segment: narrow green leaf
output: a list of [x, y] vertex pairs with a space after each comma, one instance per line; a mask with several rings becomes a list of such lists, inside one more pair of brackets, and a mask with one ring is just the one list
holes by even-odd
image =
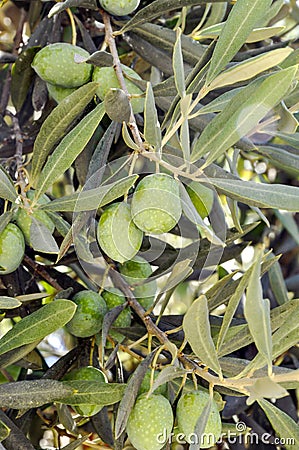
[[248, 284], [251, 273], [250, 268], [243, 276], [235, 291], [230, 299], [226, 309], [221, 328], [218, 337], [216, 347], [217, 351], [221, 350], [221, 346], [224, 340], [236, 310], [242, 296]]
[[32, 216], [30, 230], [30, 240], [32, 248], [36, 251], [41, 252], [52, 254], [55, 254], [59, 252], [58, 246], [50, 230], [45, 224], [33, 217]]
[[11, 202], [14, 203], [17, 198], [17, 194], [13, 183], [11, 179], [2, 166], [0, 164], [0, 198], [2, 198]]
[[[278, 261], [275, 261], [275, 262], [270, 269], [268, 273], [270, 285], [274, 295], [278, 304], [281, 305], [288, 302], [289, 298], [288, 297], [288, 292], [285, 283], [280, 265]], [[275, 256], [271, 255], [270, 257], [272, 258]]]
[[[193, 163], [202, 156], [209, 152], [205, 165], [207, 165], [214, 161], [241, 138], [248, 134], [269, 111], [282, 99], [289, 89], [292, 82], [297, 72], [297, 68], [292, 67], [278, 72], [273, 75], [266, 77], [261, 83], [253, 82], [259, 84], [253, 92], [251, 83], [238, 94], [235, 95], [231, 101], [221, 113], [213, 119], [205, 129], [195, 145], [191, 156]], [[244, 103], [236, 103], [240, 101]]]
[[270, 403], [266, 400], [259, 400], [258, 402], [262, 409], [263, 409], [271, 424], [278, 436], [284, 440], [283, 446], [288, 450], [293, 450], [298, 447], [299, 443], [299, 429], [298, 425], [291, 417], [281, 410]]
[[260, 400], [264, 398], [273, 398], [278, 399], [289, 395], [286, 389], [281, 386], [273, 381], [269, 376], [264, 377], [256, 379], [253, 385], [246, 386], [246, 388], [249, 392], [249, 396], [246, 402], [249, 405], [253, 404], [256, 401]]
[[294, 212], [299, 211], [299, 188], [294, 186], [290, 186], [278, 184], [270, 184], [258, 183], [241, 180], [229, 180], [214, 178], [215, 179], [210, 179], [211, 183], [221, 192], [233, 199], [249, 205], [265, 208], [275, 208]]
[[97, 381], [93, 381], [82, 380], [78, 381], [71, 381], [63, 382], [63, 385], [68, 388], [71, 388], [72, 394], [68, 393], [61, 398], [60, 396], [59, 402], [65, 404], [74, 405], [91, 404], [104, 406], [114, 404], [120, 401], [123, 396], [126, 386], [125, 384], [109, 383], [100, 383]]
[[64, 1], [54, 5], [51, 9], [48, 15], [49, 18], [69, 8], [78, 6], [84, 8], [86, 8], [94, 10], [98, 10], [99, 6], [97, 0], [66, 0]]
[[222, 22], [226, 14], [227, 10], [227, 6], [226, 2], [222, 2], [224, 3], [216, 3], [212, 5], [211, 4], [211, 8], [209, 16], [206, 22], [205, 23], [203, 28], [206, 28], [218, 23]]
[[6, 439], [9, 435], [11, 430], [10, 429], [5, 423], [0, 420], [0, 442], [1, 442]]
[[16, 409], [22, 409], [35, 408], [51, 402], [56, 401], [63, 397], [72, 393], [73, 389], [64, 383], [54, 380], [47, 380], [22, 381], [6, 383], [0, 385], [0, 406], [2, 407]]
[[139, 146], [136, 144], [132, 138], [129, 133], [127, 124], [124, 122], [123, 121], [122, 132], [122, 136], [126, 145], [130, 148], [134, 150], [140, 150]]
[[6, 227], [11, 221], [13, 217], [13, 211], [11, 210], [3, 213], [0, 217], [0, 235]]
[[[212, 398], [210, 397], [208, 401], [204, 407], [201, 413], [196, 422], [195, 428], [193, 432], [196, 437], [196, 438], [193, 443], [193, 438], [189, 447], [190, 450], [198, 450], [199, 447], [199, 443], [205, 443], [204, 447], [207, 444], [204, 442], [210, 438], [208, 436], [204, 436], [205, 429], [211, 412], [212, 402]], [[201, 445], [200, 445], [201, 448], [203, 446]]]
[[254, 77], [259, 74], [281, 63], [287, 56], [291, 54], [293, 50], [288, 47], [287, 48], [277, 49], [265, 53], [251, 58], [240, 63], [234, 65], [219, 75], [213, 80], [209, 86], [210, 91], [211, 90], [225, 86], [228, 86]]
[[256, 151], [265, 157], [266, 157], [273, 166], [283, 170], [293, 176], [299, 176], [299, 155], [290, 152], [283, 148], [272, 146], [259, 146]]
[[153, 147], [158, 151], [161, 147], [161, 142], [162, 140], [160, 124], [158, 118], [157, 110], [156, 108], [154, 95], [151, 83], [148, 82], [146, 92], [144, 114], [144, 136], [146, 141]]
[[0, 296], [0, 309], [13, 309], [18, 307], [22, 305], [22, 304], [18, 299], [11, 297], [4, 296]]
[[178, 28], [177, 31], [177, 36], [173, 51], [173, 64], [174, 78], [177, 90], [178, 93], [181, 98], [183, 98], [185, 94], [185, 88], [184, 65], [182, 52], [181, 45], [181, 36], [182, 32], [180, 28]]
[[12, 102], [18, 113], [22, 107], [27, 96], [35, 73], [31, 65], [32, 62], [35, 56], [40, 49], [39, 47], [29, 47], [20, 54], [17, 59], [12, 68], [11, 90], [11, 94]]
[[167, 383], [168, 382], [180, 377], [184, 377], [189, 372], [185, 369], [182, 369], [178, 367], [171, 365], [169, 365], [162, 370], [154, 381], [152, 388], [149, 393], [150, 394], [154, 392], [157, 388]]
[[164, 292], [168, 291], [176, 286], [181, 282], [185, 280], [186, 278], [192, 274], [193, 270], [190, 264], [192, 264], [192, 260], [188, 259], [184, 260], [176, 263], [172, 268], [171, 272], [167, 279], [165, 281], [161, 290]]
[[266, 13], [272, 2], [272, 0], [239, 0], [233, 7], [230, 13], [223, 29], [221, 33], [214, 51], [207, 77], [206, 84], [208, 85], [215, 78], [238, 51], [245, 42], [260, 17]]
[[227, 92], [226, 92], [202, 107], [197, 113], [198, 115], [212, 113], [220, 112], [223, 110], [236, 94], [240, 93], [243, 89], [243, 87], [239, 88], [233, 89]]
[[[274, 359], [285, 352], [289, 350], [292, 346], [297, 345], [299, 338], [298, 315], [298, 301], [296, 298], [295, 304], [291, 304], [291, 300], [281, 306], [289, 309], [285, 314], [285, 318], [281, 317], [277, 328], [272, 325], [276, 322], [277, 318], [271, 320], [272, 327], [275, 331], [272, 336], [272, 358]], [[250, 373], [264, 367], [265, 363], [264, 357], [259, 353], [254, 357], [239, 376], [246, 376]]]
[[209, 319], [209, 313], [207, 300], [205, 296], [201, 295], [198, 299], [193, 302], [184, 317], [183, 324], [183, 328], [186, 338], [197, 357], [206, 365], [219, 375], [222, 376], [221, 369], [211, 334]]
[[278, 211], [274, 211], [276, 216], [280, 221], [283, 226], [293, 238], [297, 245], [299, 245], [299, 231], [295, 216], [291, 213]]
[[43, 123], [35, 140], [33, 151], [31, 177], [31, 184], [35, 187], [40, 176], [42, 168], [48, 156], [57, 143], [65, 133], [68, 128], [79, 114], [83, 112], [84, 109], [94, 96], [98, 87], [98, 83], [91, 82], [79, 88], [70, 95], [60, 102]]
[[65, 325], [72, 317], [76, 309], [76, 305], [72, 302], [68, 300], [57, 300], [57, 301], [47, 304], [38, 310], [20, 320], [20, 321], [0, 339], [0, 355], [23, 345], [32, 343], [33, 342], [42, 339], [49, 334]]
[[33, 342], [29, 344], [22, 345], [19, 347], [9, 351], [1, 355], [0, 356], [0, 368], [4, 368], [10, 366], [15, 363], [23, 359], [24, 358], [34, 350], [39, 343], [41, 339], [38, 340]]
[[117, 440], [126, 428], [127, 421], [131, 411], [133, 407], [138, 394], [138, 391], [141, 385], [143, 379], [154, 357], [155, 351], [153, 351], [141, 362], [133, 373], [129, 380], [123, 396], [120, 402], [117, 413], [115, 425], [115, 436]]
[[263, 299], [263, 293], [260, 279], [261, 275], [261, 268], [262, 250], [260, 250], [256, 261], [253, 265], [248, 284], [244, 309], [244, 314], [248, 324], [250, 332], [253, 338], [258, 351], [262, 354], [269, 367], [272, 367], [272, 341], [270, 317], [270, 303], [268, 299]]
[[[193, 6], [201, 4], [207, 2], [204, 0], [176, 0], [175, 2], [172, 0], [155, 0], [147, 6], [143, 8], [135, 14], [133, 18], [128, 22], [124, 26], [119, 32], [119, 34], [123, 34], [124, 32], [134, 28], [146, 22], [149, 22], [154, 19], [164, 14], [174, 10], [183, 8], [185, 6]], [[224, 0], [209, 0], [209, 3], [221, 2]]]
[[36, 186], [35, 201], [52, 186], [56, 179], [64, 173], [71, 165], [84, 148], [92, 136], [98, 125], [101, 121], [105, 113], [104, 104], [100, 103], [96, 108], [83, 118], [77, 126], [67, 134], [49, 157], [42, 171]]
[[[244, 42], [245, 43], [252, 43], [267, 39], [283, 31], [286, 28], [283, 26], [274, 26], [272, 27], [254, 28], [248, 36]], [[224, 27], [226, 23], [218, 23], [208, 28], [205, 28], [200, 31], [196, 33], [195, 40], [213, 39], [217, 38], [221, 34]]]
[[139, 175], [131, 175], [129, 176], [110, 184], [84, 191], [54, 200], [51, 202], [40, 206], [40, 209], [47, 211], [67, 211], [72, 212], [91, 211], [103, 206], [124, 195], [133, 186]]

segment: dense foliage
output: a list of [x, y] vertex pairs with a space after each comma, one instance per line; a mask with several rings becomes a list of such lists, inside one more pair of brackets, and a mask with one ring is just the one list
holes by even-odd
[[212, 448], [286, 450], [299, 448], [298, 407], [299, 372], [298, 359], [299, 268], [298, 263], [299, 160], [298, 7], [293, 0], [209, 0], [140, 0], [69, 0], [63, 1], [0, 1], [0, 375], [0, 446], [6, 450], [111, 448], [144, 450]]

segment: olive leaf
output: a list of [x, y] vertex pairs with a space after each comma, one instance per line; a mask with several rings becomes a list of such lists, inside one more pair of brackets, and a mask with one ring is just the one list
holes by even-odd
[[130, 413], [133, 407], [138, 394], [138, 391], [141, 385], [143, 379], [154, 357], [155, 351], [153, 351], [144, 358], [142, 362], [138, 366], [129, 380], [123, 396], [120, 402], [116, 418], [115, 427], [115, 436], [117, 440], [121, 435], [125, 429]]
[[152, 85], [148, 81], [146, 92], [144, 112], [144, 136], [146, 141], [154, 148], [158, 151], [160, 150], [162, 138], [160, 125], [158, 117]]
[[33, 186], [35, 187], [39, 179], [41, 170], [48, 156], [54, 147], [75, 119], [84, 109], [94, 96], [99, 83], [91, 82], [79, 88], [62, 101], [59, 104], [44, 121], [36, 138], [34, 144], [32, 160], [31, 178], [30, 180]]
[[249, 386], [244, 385], [249, 393], [249, 396], [246, 402], [249, 405], [253, 404], [254, 402], [263, 398], [281, 398], [289, 395], [286, 389], [281, 386], [273, 381], [269, 376], [262, 378], [256, 379], [254, 383]]
[[277, 168], [281, 169], [290, 174], [294, 176], [299, 176], [299, 156], [291, 152], [284, 148], [277, 146], [272, 145], [270, 146], [259, 146], [256, 151], [261, 155], [267, 158], [272, 165]]
[[16, 348], [42, 339], [49, 334], [65, 325], [72, 317], [76, 309], [76, 304], [68, 300], [58, 300], [56, 301], [45, 305], [38, 310], [23, 318], [15, 324], [13, 328], [6, 333], [0, 340], [0, 355]]
[[41, 339], [34, 341], [29, 344], [22, 345], [0, 355], [0, 367], [3, 368], [10, 366], [15, 363], [23, 359], [24, 358], [34, 350], [39, 343]]
[[13, 104], [17, 111], [20, 111], [28, 94], [29, 89], [32, 81], [34, 77], [34, 71], [31, 64], [35, 56], [40, 49], [37, 47], [30, 47], [23, 51], [18, 57], [12, 68], [11, 91], [11, 95]]
[[[269, 270], [268, 275], [271, 288], [274, 295], [278, 304], [281, 305], [287, 302], [288, 302], [289, 298], [288, 297], [288, 293], [280, 265], [278, 261], [275, 261], [275, 262]], [[274, 258], [273, 254], [271, 257]]]
[[251, 131], [266, 114], [282, 99], [289, 89], [298, 69], [292, 67], [280, 71], [263, 79], [260, 83], [256, 81], [250, 84], [237, 94], [233, 98], [219, 115], [214, 118], [204, 130], [194, 147], [191, 157], [191, 162], [195, 162], [202, 156], [209, 152], [205, 165], [207, 165], [214, 161], [241, 138]]
[[34, 408], [50, 402], [56, 401], [63, 397], [72, 393], [73, 389], [61, 382], [54, 380], [35, 380], [33, 381], [20, 381], [7, 383], [0, 385], [0, 406], [5, 408], [20, 409]]
[[206, 84], [209, 85], [238, 51], [245, 42], [260, 17], [266, 13], [272, 2], [272, 0], [252, 0], [249, 2], [246, 0], [239, 0], [233, 7], [230, 13], [223, 29], [220, 35], [213, 54], [206, 80]]
[[198, 448], [198, 443], [201, 443], [210, 414], [212, 405], [212, 398], [210, 397], [207, 403], [204, 407], [201, 413], [196, 422], [195, 429], [193, 430], [194, 434], [197, 438], [190, 445], [189, 449], [192, 450], [197, 450]]
[[[168, 13], [173, 10], [180, 9], [185, 6], [193, 6], [201, 4], [206, 2], [203, 0], [177, 0], [174, 2], [171, 0], [156, 0], [136, 13], [132, 19], [128, 22], [123, 27], [119, 32], [119, 35], [142, 24], [150, 21], [160, 16], [161, 14]], [[211, 0], [210, 3], [212, 3], [224, 0]]]
[[241, 180], [228, 180], [215, 178], [211, 178], [210, 181], [215, 187], [215, 188], [229, 197], [252, 206], [267, 208], [275, 208], [295, 212], [299, 210], [299, 188], [294, 186], [290, 186], [279, 184], [264, 184]]
[[74, 7], [78, 7], [87, 8], [93, 10], [98, 10], [98, 4], [97, 0], [64, 0], [66, 1], [60, 3], [53, 6], [48, 14], [49, 19], [50, 18], [56, 14], [57, 14], [69, 8]]
[[[273, 428], [276, 432], [279, 437], [283, 438], [284, 442], [284, 447], [288, 450], [293, 450], [295, 445], [297, 447], [299, 440], [299, 428], [297, 424], [284, 412], [266, 400], [258, 400], [259, 404], [265, 413], [271, 424]], [[292, 438], [293, 442], [290, 440]], [[287, 443], [290, 442], [290, 444]]]
[[31, 218], [30, 233], [30, 242], [33, 249], [40, 252], [49, 253], [54, 253], [54, 254], [59, 252], [59, 248], [52, 234], [52, 233], [46, 225], [34, 217]]
[[115, 404], [121, 400], [126, 387], [126, 384], [110, 383], [100, 383], [96, 381], [78, 380], [80, 381], [67, 381], [61, 382], [68, 391], [65, 395], [59, 397], [59, 402], [62, 403], [72, 405], [93, 404], [102, 406]]
[[109, 184], [100, 186], [96, 188], [81, 191], [80, 193], [72, 194], [68, 196], [53, 200], [51, 203], [40, 205], [39, 209], [42, 209], [46, 211], [68, 211], [72, 212], [91, 211], [103, 206], [124, 195], [134, 184], [138, 178], [138, 175], [131, 175]]
[[151, 389], [150, 390], [148, 395], [149, 395], [155, 391], [156, 389], [170, 381], [171, 381], [177, 378], [186, 376], [186, 374], [190, 371], [171, 365], [170, 365], [161, 370], [156, 379], [155, 379]]
[[286, 57], [292, 53], [292, 49], [288, 47], [286, 48], [278, 49], [262, 54], [239, 63], [234, 65], [223, 72], [214, 79], [209, 86], [209, 90], [218, 89], [224, 86], [228, 86], [254, 77], [263, 72], [275, 66], [280, 64]]
[[2, 198], [8, 200], [13, 203], [14, 203], [17, 198], [17, 194], [13, 183], [11, 179], [7, 173], [1, 165], [0, 166], [0, 198]]
[[261, 275], [261, 268], [262, 250], [260, 250], [256, 261], [253, 265], [246, 292], [246, 297], [244, 309], [244, 314], [249, 326], [250, 333], [251, 333], [258, 350], [265, 359], [269, 368], [272, 367], [272, 341], [270, 317], [270, 303], [268, 299], [263, 299], [263, 293], [260, 279]]
[[194, 301], [184, 316], [183, 325], [185, 336], [196, 356], [206, 365], [222, 377], [222, 373], [213, 341], [211, 335], [209, 319], [209, 313], [207, 299], [203, 294], [199, 298]]
[[0, 296], [0, 309], [13, 309], [18, 307], [22, 305], [22, 303], [17, 299], [12, 297], [4, 296]]
[[0, 442], [1, 442], [6, 439], [9, 435], [11, 430], [10, 429], [4, 422], [0, 420]]
[[37, 182], [34, 200], [36, 202], [39, 197], [50, 187], [56, 179], [68, 169], [87, 144], [105, 114], [104, 104], [100, 103], [88, 114], [82, 119], [76, 127], [67, 134], [49, 157], [41, 172], [40, 176]]
[[13, 217], [13, 211], [11, 210], [3, 213], [0, 217], [0, 235], [3, 232], [6, 227], [11, 221], [11, 220]]

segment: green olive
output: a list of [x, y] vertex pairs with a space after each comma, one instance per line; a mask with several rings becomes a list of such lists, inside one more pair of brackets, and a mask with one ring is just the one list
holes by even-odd
[[77, 306], [75, 313], [71, 320], [67, 323], [66, 327], [69, 332], [75, 336], [84, 338], [85, 337], [89, 337], [94, 335], [100, 331], [102, 327], [103, 318], [107, 311], [107, 307], [105, 302], [101, 295], [93, 291], [85, 290], [76, 294], [72, 299], [72, 300]]
[[[148, 369], [143, 379], [140, 387], [138, 393], [139, 395], [148, 393], [149, 389], [150, 391], [150, 386], [152, 371], [151, 369]], [[159, 386], [154, 392], [155, 395], [162, 395], [166, 397], [167, 395], [167, 385], [166, 383], [164, 384]], [[159, 371], [154, 371], [154, 380], [158, 377], [159, 373]]]
[[198, 182], [192, 181], [186, 188], [190, 198], [201, 218], [204, 218], [208, 216], [212, 208], [214, 199], [214, 195], [213, 190], [209, 188]]
[[126, 430], [130, 441], [137, 450], [159, 450], [166, 444], [165, 439], [162, 443], [157, 437], [162, 436], [167, 440], [171, 432], [173, 425], [173, 415], [172, 408], [168, 400], [164, 396], [152, 394], [148, 398], [144, 395], [139, 396], [129, 416]]
[[97, 231], [97, 236], [99, 244], [103, 251], [112, 259], [122, 263], [133, 258], [140, 248], [142, 243], [143, 235], [142, 231], [138, 229], [132, 221], [130, 208], [128, 204], [122, 202], [120, 203], [115, 203], [105, 209], [100, 218]]
[[[72, 371], [67, 374], [63, 379], [65, 381], [79, 380], [96, 381], [100, 383], [107, 383], [108, 381], [104, 373], [100, 370], [92, 366], [86, 366], [88, 367], [83, 367]], [[83, 404], [79, 406], [73, 406], [73, 409], [79, 414], [84, 417], [89, 417], [94, 415], [98, 413], [104, 406], [96, 405]]]
[[24, 237], [22, 232], [15, 224], [9, 223], [5, 228], [0, 235], [0, 275], [5, 275], [14, 272], [20, 265], [24, 256], [25, 248], [25, 242]]
[[[118, 80], [113, 67], [95, 67], [92, 79], [96, 82], [100, 84], [97, 90], [97, 94], [100, 99], [104, 101], [106, 95], [110, 89], [115, 88], [120, 88]], [[125, 78], [125, 83], [128, 91], [130, 95], [141, 95], [143, 94], [142, 90], [131, 81]], [[134, 113], [139, 113], [143, 111], [144, 107], [144, 98], [140, 97], [141, 98], [132, 98], [131, 102]], [[121, 66], [124, 73], [133, 78], [137, 80], [141, 80], [141, 77], [132, 69], [122, 64]]]
[[58, 85], [67, 88], [73, 88], [78, 87], [86, 83], [90, 80], [92, 69], [92, 65], [85, 63], [75, 63], [75, 55], [77, 54], [84, 58], [89, 58], [89, 53], [80, 47], [66, 43], [60, 42], [59, 43], [51, 44], [41, 49], [36, 55], [33, 61], [32, 66], [36, 73], [45, 81], [54, 85]]
[[58, 103], [59, 103], [76, 90], [78, 88], [67, 88], [60, 86], [55, 85], [48, 83], [47, 82], [47, 87], [50, 97], [51, 97]]
[[179, 188], [178, 182], [172, 177], [166, 174], [152, 174], [143, 178], [139, 183], [132, 197], [131, 211], [133, 220], [136, 226], [146, 233], [155, 234], [160, 234], [168, 232], [176, 225], [180, 218], [182, 211]]
[[120, 268], [120, 273], [124, 276], [125, 280], [132, 288], [134, 295], [139, 302], [146, 310], [150, 308], [153, 304], [155, 296], [157, 289], [157, 285], [156, 280], [148, 281], [147, 282], [147, 278], [153, 273], [151, 265], [143, 258], [138, 256], [136, 256], [131, 260], [123, 263]]
[[[201, 390], [193, 390], [182, 395], [177, 405], [176, 415], [179, 429], [184, 435], [187, 442], [190, 443], [194, 434], [195, 427], [199, 418], [210, 398], [209, 393]], [[216, 402], [212, 400], [211, 410], [208, 419], [200, 445], [200, 448], [210, 448], [218, 441], [222, 430], [221, 419]]]
[[140, 0], [100, 0], [100, 5], [108, 12], [113, 15], [123, 16], [126, 15], [130, 14], [139, 6]]

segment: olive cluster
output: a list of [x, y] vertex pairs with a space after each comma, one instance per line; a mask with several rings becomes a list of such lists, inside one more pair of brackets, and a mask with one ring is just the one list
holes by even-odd
[[[90, 56], [88, 52], [82, 48], [68, 43], [58, 42], [47, 46], [41, 49], [34, 58], [32, 65], [33, 68], [40, 78], [46, 82], [49, 95], [58, 103], [64, 99], [78, 88], [90, 81], [98, 82], [99, 86], [97, 90], [97, 95], [100, 100], [104, 101], [106, 95], [109, 94], [111, 89], [120, 89], [119, 83], [114, 70], [112, 66], [106, 67], [95, 67], [85, 62]], [[125, 82], [128, 92], [134, 97], [131, 102], [134, 113], [138, 113], [143, 111], [144, 101], [142, 97], [142, 90], [127, 78]], [[127, 76], [134, 79], [141, 80], [140, 76], [132, 69], [124, 65], [121, 66]]]

